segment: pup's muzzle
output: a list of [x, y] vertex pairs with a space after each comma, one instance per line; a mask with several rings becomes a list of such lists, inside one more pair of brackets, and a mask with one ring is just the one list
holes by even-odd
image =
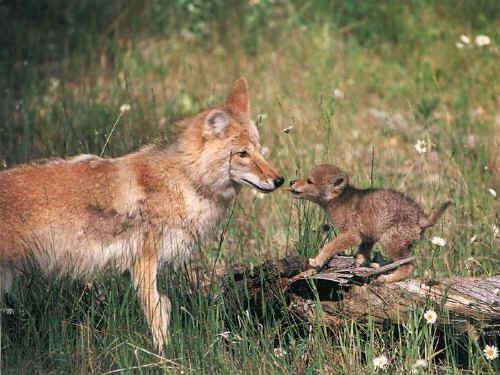
[[296, 180], [291, 180], [290, 182], [290, 186], [286, 188], [285, 188], [281, 190], [293, 192], [295, 190], [291, 187], [295, 184]]

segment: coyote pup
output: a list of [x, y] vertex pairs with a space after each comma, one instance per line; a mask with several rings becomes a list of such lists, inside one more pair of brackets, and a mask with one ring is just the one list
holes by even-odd
[[[329, 218], [341, 233], [335, 239], [325, 245], [317, 256], [309, 261], [313, 267], [324, 265], [329, 258], [341, 250], [360, 244], [357, 259], [359, 265], [369, 263], [371, 249], [376, 242], [380, 242], [390, 257], [394, 260], [400, 259], [408, 256], [413, 243], [421, 238], [426, 228], [430, 227], [436, 223], [451, 203], [447, 202], [430, 218], [425, 215], [416, 202], [399, 192], [388, 189], [357, 189], [349, 184], [349, 177], [346, 173], [335, 166], [324, 164], [314, 168], [307, 178], [291, 181], [289, 188], [284, 189], [290, 191], [294, 198], [309, 200], [318, 204], [327, 211]], [[377, 280], [384, 282], [394, 282], [409, 277], [415, 267], [411, 264], [405, 264], [392, 274], [379, 276]]]
[[0, 172], [0, 289], [8, 292], [14, 275], [26, 258], [33, 258], [45, 272], [54, 270], [90, 281], [98, 270], [112, 264], [124, 270], [130, 270], [147, 320], [152, 330], [155, 345], [160, 346], [167, 339], [170, 308], [170, 300], [158, 294], [156, 278], [159, 265], [164, 262], [181, 261], [190, 255], [197, 245], [211, 236], [233, 199], [244, 185], [268, 193], [281, 186], [284, 180], [260, 153], [258, 129], [250, 119], [249, 99], [246, 79], [239, 79], [222, 105], [209, 109], [183, 121], [180, 125], [180, 134], [175, 142], [167, 146], [147, 146], [135, 152], [116, 158], [102, 158], [92, 155], [80, 155], [69, 159], [22, 165]]

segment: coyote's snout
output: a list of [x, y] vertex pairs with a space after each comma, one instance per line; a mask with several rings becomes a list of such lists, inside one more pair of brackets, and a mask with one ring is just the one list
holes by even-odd
[[249, 186], [265, 193], [271, 192], [283, 184], [284, 178], [276, 175], [276, 173], [253, 146], [249, 145], [248, 147], [231, 155], [231, 176], [234, 181], [240, 184]]
[[80, 155], [70, 159], [22, 165], [0, 173], [0, 287], [8, 291], [15, 273], [28, 257], [34, 259], [46, 271], [55, 270], [91, 280], [96, 271], [111, 264], [131, 271], [147, 319], [153, 332], [155, 345], [159, 345], [167, 338], [170, 303], [168, 299], [159, 295], [155, 284], [159, 263], [185, 259], [200, 242], [212, 235], [230, 203], [244, 184], [263, 192], [270, 192], [283, 184], [283, 178], [260, 154], [259, 131], [250, 119], [248, 91], [245, 79], [240, 79], [235, 84], [224, 105], [210, 109], [181, 122], [178, 138], [173, 144], [166, 146], [152, 145], [118, 158], [108, 159], [90, 155]]

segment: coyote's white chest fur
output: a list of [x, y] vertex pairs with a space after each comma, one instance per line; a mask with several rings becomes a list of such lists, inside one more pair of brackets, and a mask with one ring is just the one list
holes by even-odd
[[222, 201], [215, 202], [206, 198], [198, 193], [190, 186], [184, 188], [182, 193], [185, 212], [179, 216], [179, 223], [171, 228], [164, 224], [163, 229], [162, 242], [160, 245], [160, 263], [170, 262], [181, 263], [192, 254], [193, 251], [200, 247], [205, 240], [213, 239], [220, 221], [225, 215], [228, 202]]

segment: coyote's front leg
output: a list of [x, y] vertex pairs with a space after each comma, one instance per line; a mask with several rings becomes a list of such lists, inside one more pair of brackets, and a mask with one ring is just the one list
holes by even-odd
[[146, 319], [153, 334], [154, 345], [161, 350], [168, 341], [168, 328], [171, 309], [171, 304], [169, 299], [165, 296], [160, 296], [157, 287], [158, 253], [155, 242], [150, 234], [146, 234], [142, 254], [137, 256], [132, 267], [132, 271], [134, 282]]
[[360, 239], [358, 235], [351, 233], [341, 233], [333, 240], [324, 245], [317, 256], [309, 259], [309, 264], [314, 267], [319, 267], [324, 265], [328, 259], [340, 251], [356, 245], [359, 243]]

